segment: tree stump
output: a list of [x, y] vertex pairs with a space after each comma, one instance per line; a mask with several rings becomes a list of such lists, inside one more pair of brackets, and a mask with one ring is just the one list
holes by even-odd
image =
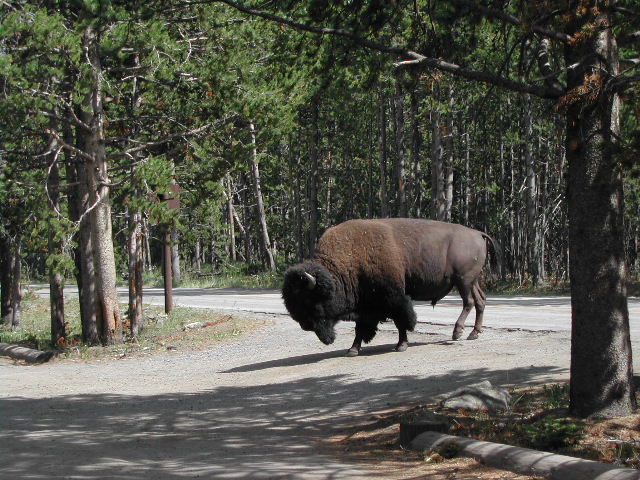
[[433, 431], [443, 433], [448, 433], [450, 427], [448, 417], [433, 412], [427, 411], [421, 413], [409, 416], [400, 421], [400, 445], [404, 447], [408, 447], [411, 441], [419, 434], [429, 431]]

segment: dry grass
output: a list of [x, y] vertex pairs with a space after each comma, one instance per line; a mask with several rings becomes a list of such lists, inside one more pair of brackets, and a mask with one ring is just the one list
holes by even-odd
[[[269, 324], [270, 320], [234, 316], [201, 309], [175, 307], [170, 315], [165, 315], [162, 306], [144, 306], [144, 329], [135, 339], [127, 334], [128, 326], [125, 321], [123, 342], [115, 345], [103, 346], [88, 346], [82, 344], [79, 306], [77, 298], [68, 298], [65, 303], [65, 317], [67, 324], [67, 337], [56, 347], [57, 354], [56, 361], [75, 360], [121, 358], [135, 356], [142, 356], [170, 351], [183, 351], [204, 349], [214, 343], [235, 337]], [[0, 325], [0, 341], [40, 350], [51, 350], [49, 308], [48, 300], [31, 294], [23, 302], [22, 321], [19, 329]], [[202, 324], [203, 328], [185, 329], [184, 326], [196, 322]], [[125, 320], [124, 305], [121, 310]]]

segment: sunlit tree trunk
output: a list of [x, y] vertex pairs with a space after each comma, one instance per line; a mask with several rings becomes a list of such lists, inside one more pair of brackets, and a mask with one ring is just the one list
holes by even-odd
[[252, 148], [252, 154], [250, 158], [250, 162], [254, 194], [256, 202], [256, 209], [260, 230], [260, 237], [262, 249], [267, 266], [271, 271], [276, 269], [274, 257], [270, 241], [269, 236], [261, 188], [256, 139], [256, 133], [254, 123], [251, 121], [249, 125], [250, 129]]
[[104, 119], [102, 91], [102, 69], [98, 52], [99, 34], [90, 26], [85, 30], [84, 50], [91, 67], [91, 88], [86, 96], [81, 115], [83, 122], [89, 126], [89, 131], [82, 131], [82, 149], [87, 155], [84, 162], [84, 180], [87, 192], [87, 209], [84, 213], [91, 240], [91, 252], [93, 257], [95, 273], [95, 300], [98, 308], [96, 319], [100, 338], [103, 344], [113, 344], [122, 340], [122, 325], [116, 288], [116, 273], [112, 234], [111, 211], [109, 196], [109, 181], [104, 140]]

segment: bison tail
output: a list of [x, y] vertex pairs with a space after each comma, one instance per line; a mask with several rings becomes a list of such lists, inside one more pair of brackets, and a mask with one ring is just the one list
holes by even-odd
[[488, 245], [491, 245], [492, 253], [490, 256], [492, 269], [500, 276], [502, 275], [502, 252], [500, 247], [496, 240], [492, 237], [486, 233], [482, 233], [485, 240]]

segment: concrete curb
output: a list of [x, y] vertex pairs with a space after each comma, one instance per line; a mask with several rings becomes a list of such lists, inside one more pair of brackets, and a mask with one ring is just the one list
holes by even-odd
[[417, 436], [410, 444], [411, 448], [417, 450], [430, 450], [446, 445], [453, 444], [458, 456], [472, 457], [486, 465], [522, 474], [540, 476], [553, 480], [640, 480], [640, 471], [616, 466], [599, 462], [534, 450], [450, 435], [434, 432], [426, 432]]

